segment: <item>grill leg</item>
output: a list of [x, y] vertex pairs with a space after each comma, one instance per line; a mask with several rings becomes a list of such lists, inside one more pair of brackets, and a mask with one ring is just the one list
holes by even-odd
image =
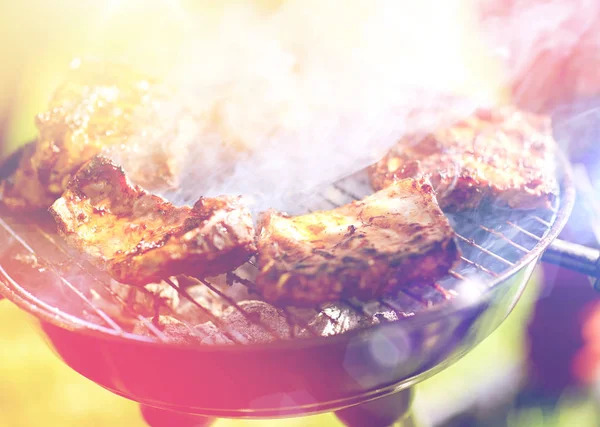
[[410, 408], [412, 403], [413, 391], [409, 389], [373, 401], [361, 404], [335, 412], [336, 416], [348, 427], [362, 427], [366, 426], [375, 427], [387, 427], [391, 426], [395, 423], [400, 422], [399, 426], [404, 427], [412, 427], [416, 425], [411, 413]]
[[207, 427], [211, 425], [216, 421], [212, 418], [175, 412], [159, 409], [144, 405], [141, 405], [141, 412], [144, 419], [149, 425], [151, 427]]

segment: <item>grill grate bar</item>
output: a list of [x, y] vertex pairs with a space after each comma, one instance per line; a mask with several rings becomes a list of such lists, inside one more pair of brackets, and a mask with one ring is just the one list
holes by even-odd
[[431, 304], [431, 302], [420, 297], [409, 290], [407, 289], [403, 289], [399, 291], [407, 296], [416, 301], [420, 304], [425, 307], [429, 307]]
[[[53, 264], [41, 258], [45, 265], [48, 265], [52, 271], [59, 279], [67, 287], [80, 299], [88, 306], [104, 321], [106, 325], [110, 326], [113, 330], [119, 334], [123, 334], [123, 329], [107, 314], [90, 301], [87, 297], [72, 284], [64, 278]], [[31, 254], [37, 258], [40, 258], [32, 248], [0, 217], [0, 225], [18, 242]]]
[[[295, 324], [305, 329], [311, 333], [315, 337], [319, 335], [315, 330], [310, 324], [299, 317], [290, 312], [288, 307], [281, 309], [291, 327]], [[247, 279], [242, 278], [233, 272], [228, 273], [228, 275], [231, 275], [232, 279], [245, 286], [260, 297], [264, 299], [261, 292], [257, 289], [254, 283]], [[321, 310], [319, 307], [318, 309], [314, 309], [317, 315]], [[325, 314], [327, 317], [330, 317]]]
[[[424, 306], [428, 307], [432, 305], [432, 302], [417, 295], [406, 289], [403, 289], [398, 291], [415, 301]], [[364, 309], [364, 306], [360, 306], [347, 299], [340, 301], [357, 313], [364, 316], [368, 316]], [[334, 184], [332, 187], [353, 200], [359, 200], [360, 198], [357, 194], [343, 187], [339, 184]], [[444, 299], [446, 300], [452, 297], [450, 292], [438, 284], [429, 284], [425, 286], [430, 286], [437, 292], [443, 295]], [[332, 200], [328, 197], [321, 193], [319, 195], [320, 199], [326, 202], [334, 208], [341, 205]], [[379, 303], [395, 311], [399, 311], [396, 307], [391, 305], [384, 298], [377, 301], [380, 302]], [[306, 210], [310, 213], [316, 212], [318, 210], [304, 206]], [[331, 320], [335, 321], [336, 319], [328, 316]], [[481, 266], [478, 267], [486, 271], [486, 269]], [[327, 315], [324, 311], [323, 314]]]
[[550, 206], [547, 206], [547, 210], [553, 213], [553, 214], [557, 214], [559, 209], [559, 207], [558, 198], [553, 198], [553, 199]]
[[[327, 314], [325, 309], [321, 306], [317, 305], [314, 309], [318, 313], [322, 314], [331, 320], [334, 324], [338, 325], [339, 321], [333, 317]], [[246, 262], [248, 264], [257, 269], [258, 269], [258, 267], [255, 261], [251, 260], [250, 260]], [[253, 291], [263, 298], [262, 293], [253, 285]], [[307, 208], [306, 209], [310, 212], [314, 212]]]
[[491, 229], [483, 225], [480, 225], [479, 228], [499, 238], [507, 243], [516, 249], [525, 254], [529, 253], [529, 250], [510, 239], [502, 233]]
[[461, 255], [461, 260], [466, 263], [474, 267], [479, 270], [484, 272], [489, 275], [493, 277], [498, 277], [498, 274], [491, 270], [490, 270], [483, 266], [462, 256]]
[[472, 239], [468, 239], [457, 233], [456, 232], [456, 237], [463, 241], [471, 246], [476, 248], [487, 255], [509, 266], [513, 266], [513, 263], [498, 255], [479, 245]]
[[[462, 263], [440, 282], [400, 290], [377, 301], [366, 302], [351, 298], [339, 301], [340, 306], [323, 304], [307, 309], [297, 309], [293, 307], [278, 308], [293, 331], [303, 328], [301, 333], [321, 337], [317, 323], [311, 323], [313, 314], [336, 325], [345, 325], [345, 315], [365, 317], [367, 321], [377, 312], [390, 309], [400, 317], [410, 317], [431, 306], [461, 295], [462, 283], [469, 286], [464, 291], [469, 294], [471, 286], [480, 289], [487, 285], [491, 286], [496, 282], [489, 279], [500, 277], [520, 254], [528, 254], [533, 243], [528, 238], [534, 239], [537, 247], [559, 210], [554, 207], [548, 210], [527, 213], [527, 222], [511, 219], [520, 217], [511, 215], [482, 224], [479, 220], [487, 221], [491, 218], [477, 216], [475, 221], [458, 213], [450, 218], [456, 218], [457, 237], [463, 250]], [[88, 270], [86, 262], [79, 263], [65, 245], [61, 246], [54, 233], [46, 232], [38, 226], [39, 232], [51, 243], [60, 249], [75, 266], [94, 280], [94, 289], [98, 283], [103, 286], [101, 295], [123, 308], [113, 316], [130, 313], [160, 340], [169, 340], [169, 336], [161, 331], [148, 316], [135, 313], [135, 308], [126, 297], [110, 286], [111, 280], [105, 280], [100, 271]], [[342, 180], [332, 185], [329, 189], [314, 195], [305, 207], [308, 212], [315, 212], [308, 207], [327, 209], [329, 204], [333, 209], [354, 200], [361, 200], [364, 194], [370, 193], [368, 180], [356, 175]], [[244, 334], [232, 327], [202, 299], [195, 300], [179, 277], [164, 282], [193, 305], [192, 310], [200, 310], [218, 329], [221, 334], [240, 344], [246, 343]], [[224, 290], [212, 281], [188, 278], [196, 283], [204, 285], [219, 298], [227, 310], [236, 310], [249, 322], [276, 339], [281, 338], [275, 331], [272, 324], [250, 313]], [[253, 272], [239, 270], [227, 273], [226, 280], [230, 286], [235, 281], [246, 287], [250, 293], [250, 299], [266, 300], [254, 282]], [[100, 308], [96, 306], [95, 298], [88, 299], [85, 294], [78, 292], [82, 284], [74, 280], [68, 287], [88, 305], [104, 314], [96, 314], [106, 323], [122, 334], [128, 334]], [[27, 221], [12, 217], [10, 225], [0, 223], [4, 228], [16, 226], [11, 235], [31, 253], [37, 255], [24, 239], [20, 239], [16, 232], [22, 232], [29, 242], [36, 243], [27, 236]], [[61, 257], [54, 257], [49, 253], [46, 259], [55, 260], [54, 265], [47, 263], [63, 282]], [[205, 332], [183, 320], [183, 324], [194, 334], [203, 337], [210, 337], [210, 333]], [[488, 233], [494, 240], [479, 244], [483, 232]], [[166, 303], [165, 306], [178, 319], [178, 310]], [[251, 259], [246, 264], [256, 269], [256, 259]], [[144, 288], [137, 288], [141, 291], [157, 297], [154, 293]], [[507, 224], [520, 233], [503, 228], [503, 224]], [[345, 313], [342, 317], [334, 315], [339, 307], [339, 313]], [[346, 331], [345, 326], [338, 331]], [[477, 240], [467, 238], [474, 236]]]
[[[180, 319], [176, 319], [180, 322], [194, 335], [201, 338], [205, 338], [207, 335], [202, 334], [195, 328], [186, 321]], [[152, 327], [148, 329], [154, 330], [155, 329], [159, 331], [164, 338], [168, 341], [167, 337], [155, 326], [153, 322], [148, 322], [148, 320], [142, 316], [138, 316], [141, 318], [143, 324], [148, 327], [149, 324]], [[156, 299], [160, 297], [143, 287], [136, 289]], [[162, 305], [168, 309], [170, 314], [175, 316], [177, 313], [168, 305]], [[156, 301], [154, 306], [155, 310], [154, 320], [160, 316], [158, 311]]]
[[39, 234], [56, 247], [60, 252], [66, 256], [70, 263], [74, 264], [87, 276], [108, 291], [111, 295], [123, 308], [126, 311], [132, 316], [142, 323], [152, 333], [163, 342], [167, 340], [167, 337], [155, 326], [145, 318], [131, 309], [131, 307], [113, 290], [93, 274], [78, 261], [75, 257], [71, 257], [65, 249], [51, 236], [42, 229], [38, 224], [34, 224], [35, 227]]
[[[264, 297], [262, 293], [252, 281], [240, 277], [234, 273], [230, 273], [233, 274], [237, 281], [245, 286], [250, 289], [260, 297], [264, 300]], [[317, 314], [321, 313], [327, 317], [336, 324], [338, 324], [338, 320], [330, 316], [325, 313], [323, 307], [317, 305], [312, 308]], [[256, 263], [252, 258], [246, 263], [254, 268], [259, 269]], [[297, 317], [285, 309], [284, 309], [289, 315], [293, 317]]]
[[[333, 187], [337, 190], [354, 200], [359, 200], [360, 198], [358, 195], [344, 188], [339, 184], [334, 184]], [[407, 290], [399, 290], [409, 297], [415, 300], [424, 305], [429, 305], [429, 302], [425, 301], [420, 297], [414, 294]], [[448, 290], [437, 284], [429, 284], [425, 286], [432, 286], [437, 291], [443, 294], [446, 299]], [[336, 207], [339, 205], [326, 196], [321, 194], [321, 199], [327, 201], [331, 206]], [[360, 313], [364, 314], [364, 308], [358, 308], [351, 305], [347, 304], [356, 311]], [[382, 299], [378, 301], [382, 303], [386, 300]], [[388, 307], [390, 308], [395, 309], [394, 307]]]
[[[197, 301], [184, 289], [175, 284], [171, 279], [165, 279], [164, 281], [170, 286], [178, 292], [178, 293], [197, 307], [213, 321], [215, 325], [219, 327], [222, 333], [224, 334], [233, 341], [239, 344], [242, 343], [233, 335], [229, 331], [217, 316], [215, 316], [213, 312], [205, 307]], [[196, 328], [191, 328], [194, 330]]]
[[533, 218], [532, 219], [543, 225], [548, 228], [552, 227], [551, 226], [551, 224], [547, 221], [543, 219], [536, 215], [535, 215], [531, 217]]
[[449, 272], [453, 277], [459, 280], [466, 280], [466, 278], [464, 276], [457, 272], [453, 269], [452, 268]]
[[196, 278], [189, 278], [198, 283], [206, 286], [213, 292], [226, 301], [232, 307], [241, 314], [249, 322], [260, 326], [275, 339], [279, 338], [276, 332], [268, 325], [261, 321], [254, 321], [249, 313], [241, 307], [231, 298], [222, 292], [205, 279], [201, 280]]
[[[398, 311], [387, 298], [381, 298], [377, 300], [377, 303], [380, 305], [396, 312]], [[366, 313], [364, 303], [362, 306], [362, 310]], [[368, 314], [369, 316], [371, 315], [369, 314]]]
[[438, 292], [442, 294], [445, 300], [449, 300], [453, 298], [456, 294], [454, 292], [446, 289], [438, 283], [436, 283], [432, 285]]
[[361, 315], [366, 317], [370, 317], [369, 313], [366, 312], [365, 309], [364, 305], [363, 305], [358, 302], [353, 301], [350, 299], [344, 299], [340, 301], [340, 302], [344, 304], [357, 313]]
[[539, 242], [540, 240], [541, 242], [542, 238], [534, 234], [514, 223], [510, 221], [506, 221], [507, 224], [516, 229], [520, 232], [533, 239]]
[[[454, 277], [461, 281], [461, 282], [468, 283], [476, 287], [480, 287], [481, 285], [482, 284], [478, 283], [472, 279], [464, 276], [454, 270], [450, 270], [450, 274]], [[454, 290], [445, 290], [450, 294], [451, 298], [456, 296], [459, 294]], [[491, 271], [487, 273], [493, 276], [493, 272], [492, 273]]]
[[404, 317], [411, 317], [415, 315], [415, 313], [411, 311], [407, 312], [406, 307], [404, 307], [392, 300], [389, 301], [385, 300], [383, 301], [382, 301], [385, 305]]
[[[167, 305], [163, 305], [162, 307], [169, 309], [169, 313], [185, 326], [192, 334], [200, 338], [205, 338], [209, 336], [202, 333], [197, 329], [191, 325], [188, 322], [177, 317], [177, 312], [171, 306]], [[151, 297], [160, 299], [160, 297], [152, 292], [148, 290], [144, 287], [138, 288], [132, 288], [140, 291], [146, 294]], [[165, 280], [164, 282], [171, 287], [173, 287]], [[159, 314], [157, 311], [155, 314], [155, 319]], [[147, 320], [142, 317], [146, 322]], [[155, 305], [156, 308], [156, 302]]]
[[[358, 200], [359, 198], [357, 195], [343, 188], [339, 184], [335, 184], [332, 186], [339, 191], [354, 199], [354, 200]], [[427, 306], [430, 302], [423, 301], [423, 299], [413, 294], [407, 290], [399, 290], [409, 297], [417, 301], [422, 304]], [[341, 301], [358, 313], [365, 315], [364, 307], [357, 307], [356, 304], [352, 304], [347, 300]], [[334, 207], [339, 205], [326, 196], [321, 193], [320, 198], [324, 200]], [[314, 212], [316, 210], [308, 209], [309, 212]], [[426, 286], [434, 286], [430, 284]], [[447, 291], [444, 289], [446, 293]], [[389, 307], [393, 309], [393, 307]]]
[[403, 317], [409, 317], [414, 314], [412, 313], [407, 313], [405, 309], [406, 308], [403, 308], [399, 309], [397, 305], [395, 305], [393, 301], [390, 301], [384, 298], [384, 299], [377, 300], [380, 304], [394, 311], [395, 312], [403, 315]]
[[[176, 317], [177, 313], [168, 305], [161, 306], [168, 309], [170, 314], [174, 316], [180, 323], [182, 323], [191, 334], [202, 339], [207, 337], [207, 335], [201, 333], [195, 328], [186, 321], [184, 321]], [[153, 327], [157, 329], [157, 328], [153, 323], [158, 320], [160, 315], [159, 311], [159, 307], [156, 300], [160, 300], [161, 297], [151, 292], [143, 287], [138, 288], [131, 288], [137, 290], [138, 290], [146, 294], [151, 297], [155, 299], [154, 306], [154, 312], [153, 322], [149, 322]], [[141, 317], [144, 321], [145, 326], [148, 321], [143, 316]]]
[[358, 200], [362, 198], [356, 194], [355, 193], [350, 191], [345, 188], [344, 188], [339, 184], [334, 184], [333, 187], [347, 196], [353, 199], [354, 200]]

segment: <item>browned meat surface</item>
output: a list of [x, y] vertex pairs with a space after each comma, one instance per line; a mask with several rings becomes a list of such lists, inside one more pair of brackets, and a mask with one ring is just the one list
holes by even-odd
[[264, 214], [258, 244], [258, 262], [259, 272], [256, 281], [267, 301], [303, 306], [352, 296], [367, 300], [410, 284], [433, 282], [447, 273], [459, 255], [454, 239], [454, 232], [437, 204], [430, 184], [424, 180], [407, 179], [393, 183], [384, 189], [366, 198], [332, 210], [292, 217], [273, 211]]
[[209, 276], [224, 273], [244, 263], [255, 251], [255, 236], [251, 213], [238, 197], [223, 196], [212, 198], [200, 198], [193, 207], [177, 207], [129, 182], [123, 170], [106, 158], [96, 157], [89, 162], [75, 175], [64, 194], [53, 205], [50, 210], [56, 220], [60, 232], [70, 245], [85, 253], [93, 263], [108, 271], [115, 280], [126, 284], [141, 285], [156, 282], [173, 275]]
[[146, 78], [123, 66], [94, 62], [82, 64], [78, 69], [72, 70], [67, 80], [55, 93], [46, 112], [40, 114], [35, 118], [39, 133], [36, 142], [27, 147], [21, 157], [18, 169], [7, 179], [0, 183], [0, 199], [12, 210], [29, 210], [46, 209], [63, 193], [72, 175], [87, 161], [97, 154], [105, 147], [116, 144], [124, 144], [135, 131], [132, 117], [138, 108], [150, 103], [149, 91], [150, 83]]
[[485, 198], [518, 209], [531, 209], [550, 206], [558, 191], [555, 166], [555, 142], [551, 135], [550, 123], [547, 118], [519, 111], [509, 107], [493, 110], [479, 110], [466, 120], [421, 137], [412, 136], [403, 139], [379, 162], [370, 168], [371, 183], [376, 191], [391, 184], [394, 180], [412, 177], [429, 177], [436, 191], [439, 204], [445, 210], [462, 210], [476, 207]]

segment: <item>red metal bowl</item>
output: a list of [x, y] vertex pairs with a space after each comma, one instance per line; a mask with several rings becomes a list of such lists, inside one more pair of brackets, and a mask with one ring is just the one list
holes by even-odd
[[[393, 322], [328, 337], [306, 338], [262, 344], [234, 345], [193, 345], [157, 342], [151, 338], [113, 329], [83, 316], [78, 316], [39, 298], [36, 292], [44, 288], [42, 273], [31, 272], [26, 275], [12, 264], [7, 250], [0, 256], [1, 294], [36, 317], [54, 349], [67, 364], [86, 377], [115, 393], [150, 406], [193, 414], [220, 417], [260, 418], [307, 414], [341, 409], [380, 398], [410, 387], [455, 362], [494, 330], [506, 317], [515, 305], [544, 250], [555, 239], [567, 220], [573, 203], [574, 193], [568, 166], [564, 161], [560, 207], [549, 230], [530, 251], [499, 274], [480, 293], [461, 292], [451, 301], [424, 309], [416, 315]], [[18, 227], [4, 227], [0, 239], [7, 239], [6, 249], [14, 242], [26, 247], [21, 235], [28, 232], [28, 218], [21, 218]], [[83, 315], [91, 307], [82, 307]], [[8, 226], [1, 218], [0, 225]]]

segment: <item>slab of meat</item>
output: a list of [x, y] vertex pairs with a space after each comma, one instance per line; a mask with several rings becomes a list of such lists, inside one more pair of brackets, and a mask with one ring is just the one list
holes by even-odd
[[167, 277], [180, 274], [200, 277], [216, 275], [229, 271], [244, 263], [255, 251], [255, 235], [251, 213], [239, 197], [224, 196], [212, 198], [200, 198], [193, 207], [176, 207], [162, 198], [151, 194], [141, 188], [130, 183], [122, 169], [104, 157], [96, 157], [89, 162], [75, 175], [64, 194], [52, 206], [50, 210], [58, 225], [58, 229], [70, 245], [85, 253], [93, 263], [109, 272], [114, 279], [122, 283], [140, 285], [156, 282]]
[[55, 93], [46, 111], [35, 118], [39, 133], [36, 141], [23, 149], [18, 167], [14, 173], [0, 184], [0, 198], [6, 206], [14, 210], [28, 210], [47, 209], [63, 192], [73, 174], [86, 162], [99, 153], [105, 147], [116, 144], [124, 144], [135, 131], [132, 116], [137, 109], [150, 103], [149, 90], [151, 84], [147, 78], [124, 66], [91, 62], [71, 71], [67, 80]]
[[459, 256], [452, 229], [436, 202], [431, 184], [424, 180], [405, 179], [393, 183], [384, 189], [366, 198], [332, 210], [292, 217], [273, 211], [263, 214], [258, 246], [258, 274], [255, 282], [268, 302], [302, 306], [337, 300], [344, 297], [356, 297], [366, 301], [407, 285], [418, 283], [429, 284], [445, 275]]
[[477, 207], [483, 199], [487, 198], [497, 203], [519, 209], [532, 209], [550, 206], [558, 192], [556, 176], [555, 154], [556, 144], [551, 135], [550, 123], [547, 118], [519, 111], [509, 107], [498, 109], [481, 109], [465, 120], [427, 135], [405, 137], [380, 161], [370, 168], [371, 183], [375, 190], [384, 188], [396, 180], [412, 177], [429, 177], [436, 191], [439, 204], [444, 210], [457, 211]]

